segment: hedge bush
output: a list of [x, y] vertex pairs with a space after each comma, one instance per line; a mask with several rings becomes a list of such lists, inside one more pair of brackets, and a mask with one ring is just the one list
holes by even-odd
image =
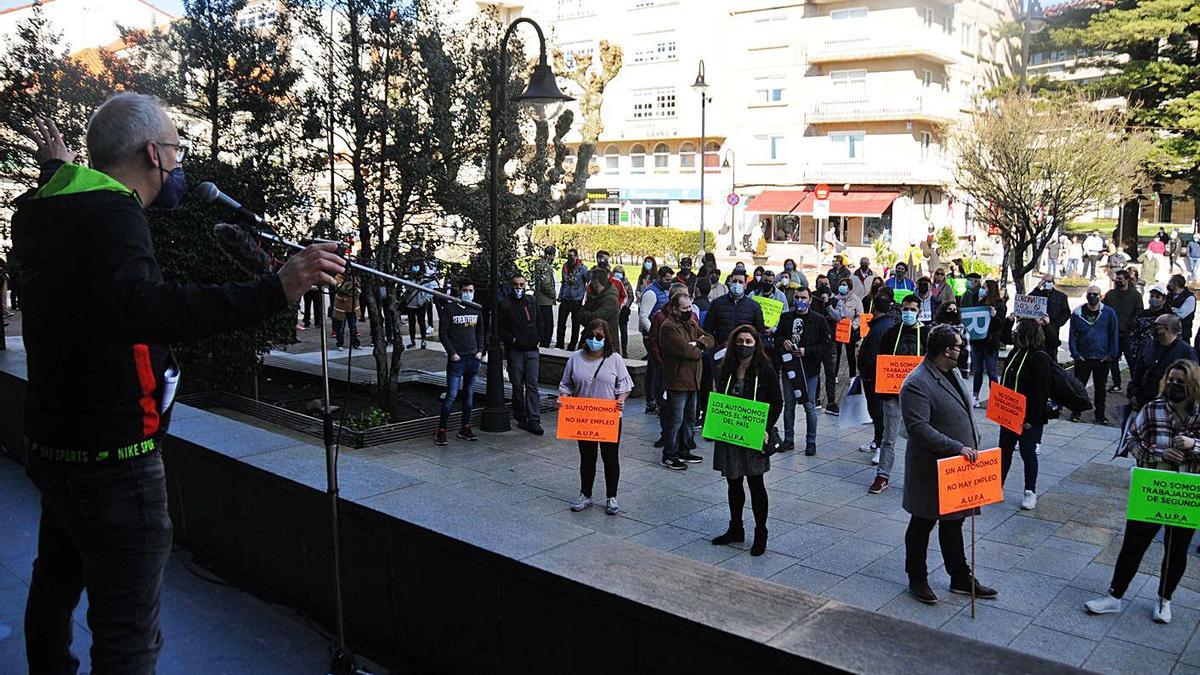
[[[536, 225], [533, 229], [533, 241], [540, 247], [553, 244], [561, 253], [570, 248], [575, 248], [585, 260], [593, 260], [597, 250], [605, 250], [615, 257], [642, 258], [653, 255], [660, 263], [664, 261], [673, 262], [684, 256], [696, 257], [700, 249], [700, 232], [659, 227], [620, 226], [612, 225], [577, 225]], [[708, 232], [705, 243], [705, 251], [715, 250], [715, 232]]]

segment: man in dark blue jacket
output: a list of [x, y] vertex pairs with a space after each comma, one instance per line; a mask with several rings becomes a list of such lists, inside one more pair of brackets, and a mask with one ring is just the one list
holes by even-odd
[[1139, 355], [1130, 363], [1130, 381], [1128, 392], [1132, 410], [1137, 411], [1148, 402], [1158, 397], [1161, 380], [1168, 366], [1178, 359], [1199, 360], [1196, 351], [1182, 337], [1181, 321], [1177, 315], [1168, 312], [1155, 318], [1150, 326], [1154, 339], [1148, 341]]
[[[1092, 285], [1087, 291], [1085, 304], [1075, 309], [1071, 316], [1069, 334], [1069, 349], [1074, 362], [1074, 374], [1085, 386], [1090, 376], [1094, 385], [1094, 412], [1096, 424], [1107, 424], [1105, 411], [1107, 375], [1111, 362], [1119, 356], [1119, 321], [1115, 311], [1101, 302], [1100, 288]], [[1080, 412], [1074, 412], [1070, 419], [1075, 422], [1080, 421]]]
[[[816, 455], [816, 439], [818, 419], [816, 408], [818, 381], [822, 365], [834, 346], [826, 316], [813, 308], [810, 289], [802, 287], [795, 291], [792, 309], [782, 314], [776, 338], [776, 352], [781, 374], [784, 403], [784, 440], [780, 450], [789, 451], [794, 448], [795, 408], [799, 399], [803, 401], [806, 419], [806, 438], [805, 455], [810, 456]], [[803, 394], [798, 399], [796, 392]]]
[[761, 306], [746, 294], [746, 274], [735, 270], [727, 279], [730, 292], [712, 301], [705, 318], [703, 329], [716, 338], [716, 350], [724, 348], [729, 336], [736, 327], [745, 324], [751, 325], [762, 335], [766, 333]]

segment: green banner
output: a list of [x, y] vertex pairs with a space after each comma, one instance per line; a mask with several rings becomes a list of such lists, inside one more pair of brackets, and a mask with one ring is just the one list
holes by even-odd
[[948, 280], [956, 296], [961, 296], [966, 292], [967, 284], [967, 280], [964, 278], [949, 278]]
[[908, 289], [893, 289], [893, 302], [898, 305], [906, 297], [913, 294], [913, 291]]
[[763, 315], [764, 323], [767, 328], [775, 328], [778, 324], [784, 308], [784, 303], [774, 299], [753, 294], [752, 298], [761, 305]]
[[1194, 529], [1200, 528], [1200, 475], [1134, 467], [1132, 471], [1127, 506], [1127, 519]]
[[702, 434], [705, 439], [724, 442], [761, 452], [765, 437], [769, 405], [765, 402], [759, 402], [714, 392], [710, 392]]

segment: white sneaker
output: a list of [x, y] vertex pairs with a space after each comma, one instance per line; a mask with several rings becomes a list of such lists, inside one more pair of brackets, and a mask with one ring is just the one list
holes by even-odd
[[973, 407], [977, 409], [982, 409], [984, 406], [985, 399], [981, 399], [975, 398], [973, 402]]
[[1041, 445], [1040, 441], [1035, 447], [1035, 455], [1040, 456]]
[[880, 454], [881, 450], [878, 448], [876, 448], [872, 457], [871, 462], [872, 465], [878, 465], [880, 461]]
[[1121, 600], [1110, 595], [1105, 596], [1085, 602], [1085, 607], [1088, 612], [1094, 614], [1104, 614], [1117, 613], [1121, 611]]
[[858, 451], [861, 452], [872, 452], [877, 450], [878, 448], [874, 441], [873, 441], [866, 445], [859, 446]]
[[1024, 510], [1035, 510], [1037, 503], [1037, 497], [1036, 493], [1030, 490], [1025, 490], [1021, 503], [1020, 508]]
[[1153, 620], [1158, 623], [1165, 624], [1170, 623], [1172, 616], [1171, 611], [1170, 600], [1161, 599], [1156, 603], [1152, 614]]
[[571, 511], [578, 512], [592, 506], [592, 499], [586, 496], [581, 493], [577, 499], [571, 505]]
[[606, 498], [605, 509], [606, 514], [611, 515], [616, 515], [619, 511], [619, 507], [617, 501], [615, 497]]

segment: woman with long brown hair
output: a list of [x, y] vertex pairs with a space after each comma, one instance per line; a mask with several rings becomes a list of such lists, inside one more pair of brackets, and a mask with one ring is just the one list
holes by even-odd
[[763, 448], [751, 449], [720, 441], [715, 442], [713, 454], [713, 465], [727, 481], [731, 521], [727, 531], [711, 541], [715, 546], [744, 541], [745, 535], [742, 517], [746, 498], [743, 483], [748, 481], [755, 524], [755, 536], [750, 555], [757, 556], [765, 552], [767, 537], [768, 496], [765, 489], [764, 476], [770, 468], [770, 460], [766, 450], [771, 431], [775, 426], [782, 411], [782, 396], [778, 374], [772, 366], [756, 329], [749, 325], [740, 325], [732, 331], [726, 345], [726, 352], [714, 391], [725, 395], [768, 403], [767, 432], [763, 438]]

